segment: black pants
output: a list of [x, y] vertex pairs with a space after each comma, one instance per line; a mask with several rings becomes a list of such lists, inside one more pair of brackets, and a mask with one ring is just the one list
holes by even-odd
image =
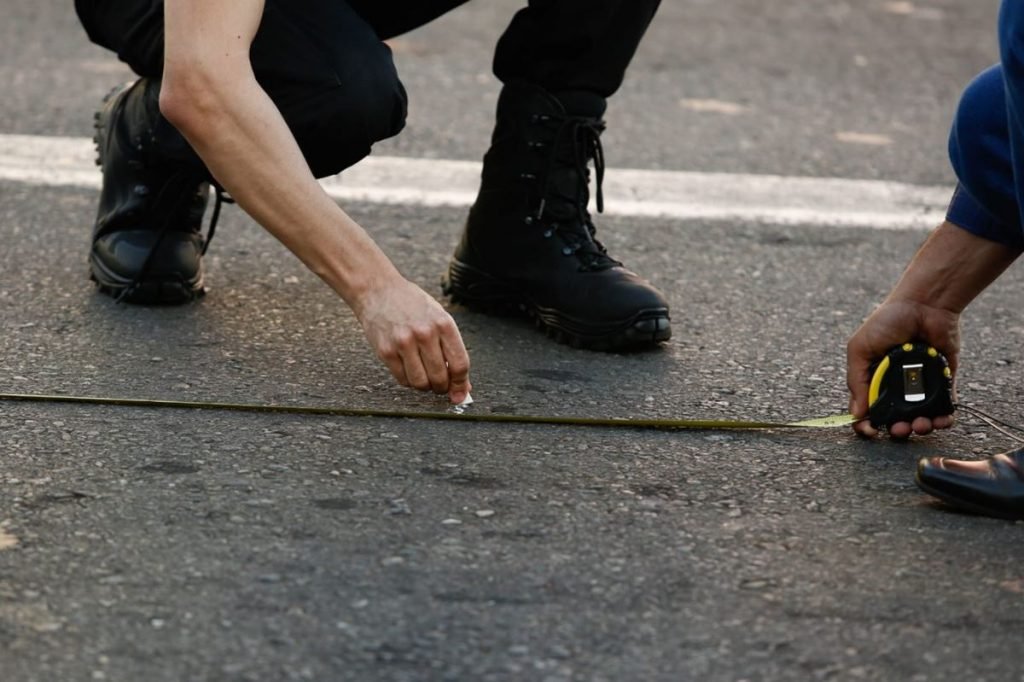
[[[387, 46], [381, 42], [431, 21], [468, 0], [266, 0], [264, 15], [250, 54], [256, 77], [283, 114], [316, 176], [335, 174], [367, 155], [373, 142], [395, 135], [405, 124], [406, 97]], [[661, 0], [529, 0], [529, 6], [517, 13], [497, 46], [493, 71], [502, 82], [527, 81], [551, 91], [586, 90], [608, 98], [621, 84], [626, 69]], [[92, 41], [116, 52], [140, 76], [160, 79], [163, 59], [163, 0], [75, 0], [77, 12]]]

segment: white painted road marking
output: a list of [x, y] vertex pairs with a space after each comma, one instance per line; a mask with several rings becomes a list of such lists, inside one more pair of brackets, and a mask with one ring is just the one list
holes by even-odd
[[[883, 181], [702, 172], [609, 169], [604, 184], [606, 212], [611, 215], [791, 224], [890, 229], [929, 229], [941, 222], [952, 190], [948, 187], [924, 186]], [[379, 156], [366, 159], [340, 176], [321, 181], [327, 192], [337, 200], [395, 204], [468, 207], [474, 200], [479, 181], [480, 164], [476, 162]], [[98, 189], [101, 184], [92, 143], [88, 138], [0, 135], [0, 180], [44, 186], [68, 186]]]

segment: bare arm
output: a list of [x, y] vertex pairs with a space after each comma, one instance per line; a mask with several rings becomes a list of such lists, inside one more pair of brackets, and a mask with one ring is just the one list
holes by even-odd
[[249, 50], [263, 13], [264, 0], [165, 0], [165, 70], [160, 103], [162, 112], [187, 138], [213, 174], [242, 207], [340, 295], [357, 316], [372, 346], [400, 383], [447, 394], [458, 403], [469, 390], [469, 358], [453, 320], [434, 299], [404, 278], [369, 236], [329, 197], [315, 180], [295, 140], [277, 108], [256, 81], [249, 59]]
[[[935, 230], [916, 254], [892, 292], [850, 339], [847, 350], [851, 413], [859, 417], [866, 416], [870, 365], [885, 354], [892, 346], [914, 339], [924, 340], [945, 354], [955, 373], [960, 349], [959, 320], [961, 312], [1018, 257], [1019, 252], [1003, 245], [976, 236], [948, 222]], [[912, 423], [894, 424], [889, 433], [896, 437], [906, 437], [913, 433], [922, 434], [951, 425], [953, 419], [947, 416], [934, 419], [919, 418]], [[862, 421], [854, 428], [864, 435], [875, 435], [875, 430]]]

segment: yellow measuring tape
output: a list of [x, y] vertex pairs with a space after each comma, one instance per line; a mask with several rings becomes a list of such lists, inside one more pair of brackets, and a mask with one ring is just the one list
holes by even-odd
[[851, 425], [857, 421], [850, 413], [800, 421], [788, 422], [699, 419], [658, 419], [612, 418], [476, 413], [468, 411], [457, 412], [451, 411], [437, 412], [316, 406], [143, 399], [111, 397], [0, 393], [0, 401], [11, 402], [58, 404], [75, 404], [145, 408], [160, 408], [319, 416], [364, 417], [460, 422], [630, 428], [635, 429], [696, 430], [754, 430], [808, 428], [833, 428]]

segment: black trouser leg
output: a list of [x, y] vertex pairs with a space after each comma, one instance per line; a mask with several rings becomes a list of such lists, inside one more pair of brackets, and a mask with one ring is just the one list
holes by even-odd
[[283, 115], [315, 175], [319, 177], [339, 172], [368, 155], [374, 142], [396, 135], [404, 127], [407, 98], [394, 66], [389, 48], [381, 41], [376, 32], [347, 2], [323, 0], [267, 0], [263, 21], [252, 46], [251, 57], [256, 77]]
[[[336, 173], [368, 154], [373, 143], [399, 132], [405, 117], [405, 95], [387, 47], [379, 41], [424, 24], [467, 0], [267, 0], [264, 17], [251, 52], [256, 76], [280, 110], [317, 176]], [[503, 82], [526, 81], [550, 91], [585, 90], [607, 98], [620, 86], [626, 68], [658, 6], [660, 0], [533, 0], [517, 14], [497, 46], [494, 71]], [[163, 0], [75, 0], [80, 18], [93, 41], [114, 51], [140, 75], [160, 78], [163, 58]]]
[[346, 0], [356, 12], [371, 25], [382, 40], [400, 35], [426, 24], [457, 7], [465, 4], [470, 0]]
[[[407, 12], [386, 13], [367, 1], [366, 5], [377, 25], [372, 25], [354, 9], [353, 3], [336, 0], [267, 0], [261, 23], [250, 53], [256, 78], [280, 110], [316, 176], [335, 174], [369, 154], [372, 144], [395, 134], [405, 125], [406, 95], [396, 73], [389, 49], [380, 38], [413, 27], [457, 5], [465, 0], [438, 0], [422, 3]], [[162, 73], [163, 51], [163, 9], [161, 0], [76, 0], [79, 17], [93, 41], [114, 51], [140, 75], [158, 80]]]
[[[625, 71], [661, 0], [530, 0], [528, 7], [516, 14], [497, 47], [494, 64], [494, 72], [502, 82], [525, 81], [552, 91], [585, 90], [608, 98], [621, 84]], [[468, 0], [349, 0], [350, 4], [373, 26], [382, 39], [398, 35], [428, 22]]]
[[523, 81], [538, 85], [549, 91], [582, 90], [608, 97], [616, 91], [623, 81], [625, 71], [658, 7], [661, 0], [530, 0], [528, 7], [517, 14], [497, 45], [493, 71], [502, 82]]

